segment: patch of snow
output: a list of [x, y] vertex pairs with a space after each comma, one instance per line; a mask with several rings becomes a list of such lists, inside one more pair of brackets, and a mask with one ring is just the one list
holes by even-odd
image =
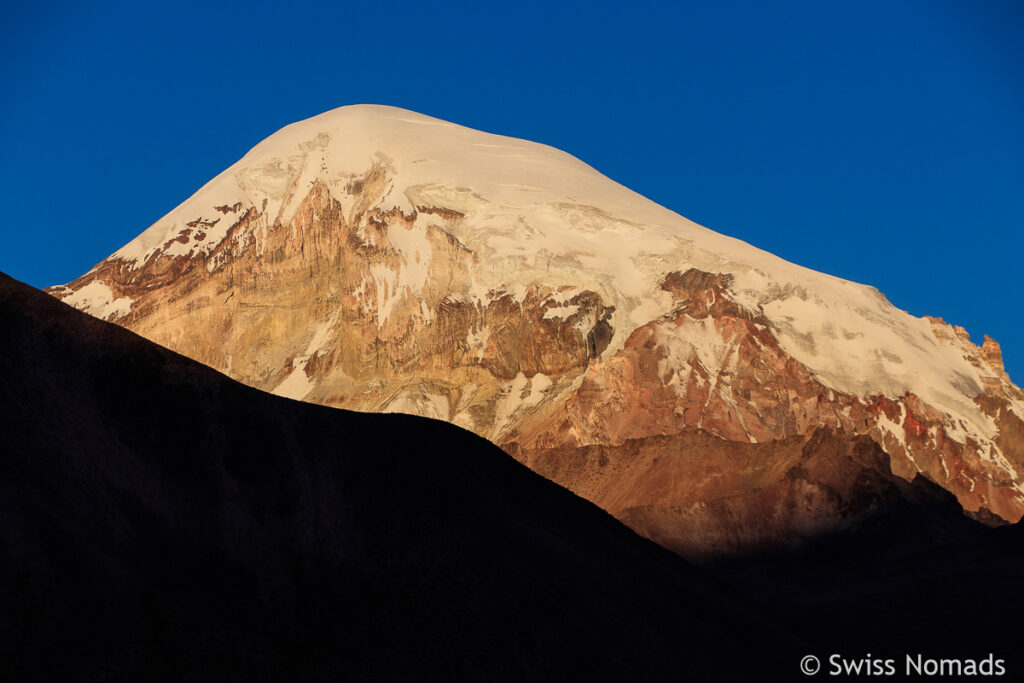
[[579, 310], [579, 305], [562, 305], [564, 306], [559, 306], [547, 308], [543, 317], [545, 319], [554, 319], [565, 320], [576, 314]]
[[685, 386], [679, 378], [688, 378], [692, 369], [692, 361], [698, 362], [712, 378], [736, 362], [738, 355], [734, 344], [723, 338], [711, 319], [694, 319], [687, 317], [681, 327], [673, 329], [660, 325], [655, 332], [655, 341], [666, 350], [666, 357], [659, 362], [659, 374], [664, 377], [671, 370], [674, 376], [670, 384], [674, 384], [680, 394], [685, 393]]
[[270, 392], [276, 395], [297, 400], [303, 400], [316, 386], [310, 379], [305, 371], [305, 367], [308, 361], [308, 356], [304, 356], [293, 359], [293, 371], [276, 387]]
[[544, 397], [546, 393], [553, 385], [551, 378], [541, 373], [537, 373], [531, 378], [530, 387], [530, 393], [523, 402], [529, 405], [534, 405], [540, 402]]
[[434, 317], [434, 311], [430, 308], [425, 300], [421, 300], [420, 305], [420, 314], [425, 324], [429, 325], [433, 323]]
[[891, 447], [884, 443], [887, 437], [899, 444], [908, 459], [917, 466], [906, 442], [904, 425], [906, 420], [907, 412], [905, 405], [901, 402], [899, 405], [901, 413], [897, 420], [890, 419], [885, 412], [880, 412], [876, 421], [876, 425], [882, 436], [883, 444], [888, 452]]
[[311, 339], [305, 351], [307, 357], [314, 355], [325, 348], [337, 322], [341, 309], [337, 307], [327, 319], [317, 325], [313, 332]]
[[400, 255], [403, 262], [399, 275], [398, 287], [410, 290], [415, 294], [420, 293], [427, 281], [433, 250], [426, 227], [414, 227], [408, 228], [401, 224], [392, 223], [387, 229], [388, 240]]
[[116, 298], [113, 292], [105, 282], [96, 279], [62, 299], [64, 302], [103, 320], [108, 320], [127, 315], [130, 311], [135, 300], [125, 297]]
[[528, 379], [521, 370], [514, 379], [503, 386], [501, 399], [496, 403], [494, 416], [496, 433], [500, 433], [511, 423], [514, 416], [524, 410], [537, 405], [546, 398], [553, 383], [548, 376], [538, 373]]
[[369, 269], [374, 282], [376, 292], [377, 304], [376, 308], [378, 323], [382, 325], [389, 317], [393, 308], [404, 292], [398, 287], [398, 276], [395, 271], [382, 264], [373, 264]]

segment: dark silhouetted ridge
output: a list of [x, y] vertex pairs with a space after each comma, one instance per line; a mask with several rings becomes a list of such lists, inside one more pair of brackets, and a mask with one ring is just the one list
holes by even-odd
[[295, 680], [755, 680], [764, 670], [795, 663], [770, 624], [748, 611], [679, 558], [634, 534], [601, 510], [527, 470], [484, 440], [449, 424], [403, 415], [360, 414], [290, 401], [251, 389], [114, 325], [101, 322], [6, 276], [0, 276], [0, 676], [4, 680]]

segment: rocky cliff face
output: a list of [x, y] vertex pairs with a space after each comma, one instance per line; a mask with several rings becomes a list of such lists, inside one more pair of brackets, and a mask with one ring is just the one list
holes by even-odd
[[61, 300], [126, 327], [257, 388], [305, 401], [366, 411], [404, 412], [448, 420], [494, 441], [530, 467], [599, 504], [645, 535], [684, 554], [698, 555], [780, 543], [854, 524], [920, 475], [953, 493], [968, 514], [991, 523], [1018, 521], [1024, 513], [1024, 396], [1004, 372], [997, 343], [975, 346], [962, 329], [897, 310], [877, 290], [795, 266], [744, 243], [713, 233], [628, 191], [570, 156], [542, 145], [485, 134], [391, 107], [343, 107], [275, 133], [154, 226], [74, 282], [49, 290]]

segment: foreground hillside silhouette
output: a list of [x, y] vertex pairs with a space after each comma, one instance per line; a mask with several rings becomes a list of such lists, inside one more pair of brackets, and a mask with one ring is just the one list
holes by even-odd
[[[0, 677], [4, 680], [568, 680], [583, 677], [595, 680], [750, 680], [766, 667], [780, 666], [784, 649], [774, 627], [745, 610], [679, 558], [634, 534], [600, 509], [534, 474], [479, 437], [448, 424], [410, 416], [359, 414], [304, 404], [258, 392], [111, 324], [101, 322], [8, 277], [0, 275], [0, 604]], [[748, 656], [734, 656], [739, 642]]]
[[[1024, 604], [1018, 578], [1024, 574], [1024, 533], [1019, 525], [990, 529], [965, 517], [953, 496], [919, 476], [897, 492], [864, 501], [873, 513], [853, 531], [819, 537], [797, 548], [742, 555], [696, 567], [633, 533], [600, 509], [536, 475], [484, 440], [446, 423], [401, 415], [360, 414], [291, 401], [257, 391], [113, 325], [92, 318], [0, 274], [0, 680], [803, 680], [797, 666], [803, 654], [901, 657], [907, 653], [980, 659], [990, 652], [1005, 659], [1009, 678], [1021, 674], [1017, 626]], [[896, 486], [890, 478], [866, 478], [865, 492]]]

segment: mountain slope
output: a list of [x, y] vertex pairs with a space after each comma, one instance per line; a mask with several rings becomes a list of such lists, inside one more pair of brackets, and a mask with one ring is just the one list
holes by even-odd
[[[738, 241], [707, 230], [623, 188], [567, 154], [543, 145], [482, 133], [400, 109], [364, 105], [344, 107], [281, 129], [134, 240], [71, 284], [50, 289], [54, 295], [255, 386], [287, 397], [359, 410], [410, 413], [449, 420], [497, 443], [540, 472], [589, 498], [659, 542], [692, 555], [790, 540], [855, 523], [873, 510], [873, 498], [851, 494], [856, 479], [806, 476], [799, 457], [833, 457], [835, 444], [853, 440], [881, 453], [864, 468], [909, 483], [919, 473], [953, 493], [971, 516], [994, 523], [1019, 520], [1024, 512], [1024, 396], [1003, 370], [998, 344], [973, 345], [962, 329], [897, 310], [875, 289], [811, 271]], [[661, 451], [660, 466], [628, 484], [601, 465]], [[690, 445], [705, 437], [728, 460], [743, 457], [743, 467], [706, 466]], [[702, 486], [679, 486], [696, 475]]]
[[[791, 645], [680, 559], [628, 530], [605, 513], [529, 471], [483, 440], [445, 423], [398, 415], [362, 415], [294, 402], [255, 391], [114, 326], [91, 318], [5, 276], [0, 276], [0, 455], [0, 670], [5, 680], [522, 680], [614, 679], [677, 680], [688, 674], [707, 680], [748, 680], [766, 667], [792, 665], [780, 652]], [[736, 642], [746, 643], [751, 660], [730, 657]]]

